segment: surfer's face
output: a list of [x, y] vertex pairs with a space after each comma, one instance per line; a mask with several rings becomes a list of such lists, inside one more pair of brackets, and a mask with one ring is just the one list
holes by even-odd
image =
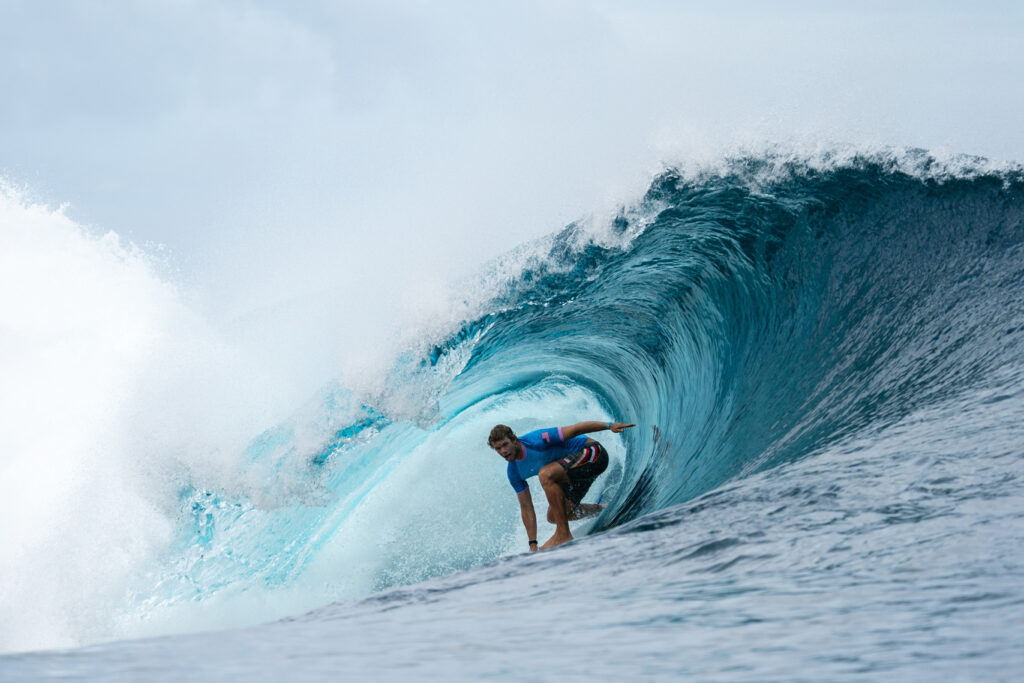
[[518, 454], [517, 441], [513, 439], [506, 438], [491, 444], [492, 448], [504, 459], [507, 461], [511, 461], [515, 459]]

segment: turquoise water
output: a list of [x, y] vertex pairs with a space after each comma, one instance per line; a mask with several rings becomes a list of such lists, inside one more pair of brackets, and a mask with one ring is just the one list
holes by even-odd
[[[1012, 679], [1021, 666], [1024, 541], [1024, 358], [1024, 179], [1018, 169], [994, 170], [975, 158], [944, 165], [922, 152], [809, 161], [770, 156], [739, 158], [700, 173], [667, 171], [603, 232], [572, 224], [528, 259], [458, 331], [398, 360], [384, 393], [367, 398], [343, 386], [328, 386], [292, 421], [253, 439], [242, 461], [255, 493], [211, 489], [182, 477], [168, 545], [110, 611], [126, 638], [134, 626], [194, 633], [0, 657], [0, 672], [13, 678], [218, 678], [232, 673], [256, 678], [423, 677], [609, 678], [633, 674], [721, 680]], [[556, 551], [530, 555], [502, 463], [484, 444], [489, 426], [501, 421], [523, 430], [585, 419], [623, 419], [639, 425], [622, 436], [597, 435], [609, 448], [613, 466], [591, 494], [608, 505], [601, 516], [574, 529], [578, 541]], [[286, 619], [237, 630], [205, 631], [275, 618]]]

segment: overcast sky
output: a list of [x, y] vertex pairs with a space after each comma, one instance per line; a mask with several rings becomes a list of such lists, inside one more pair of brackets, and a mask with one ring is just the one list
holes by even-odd
[[237, 2], [188, 0], [79, 2], [0, 1], [0, 174], [50, 204], [69, 203], [72, 218], [139, 243], [163, 243], [183, 278], [215, 290], [249, 267], [262, 273], [254, 287], [294, 294], [338, 283], [336, 272], [384, 262], [417, 278], [426, 260], [442, 271], [485, 258], [639, 193], [660, 165], [745, 144], [880, 144], [939, 148], [1009, 160], [1024, 161], [1024, 4], [1017, 2], [603, 2], [519, 0], [515, 2]]

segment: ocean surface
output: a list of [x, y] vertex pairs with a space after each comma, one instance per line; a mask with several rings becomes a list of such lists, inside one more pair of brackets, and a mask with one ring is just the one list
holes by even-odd
[[[1024, 171], [975, 158], [889, 150], [804, 157], [775, 152], [730, 158], [711, 167], [667, 169], [610, 221], [581, 221], [503, 258], [463, 285], [472, 314], [419, 340], [396, 359], [382, 388], [371, 393], [330, 381], [286, 422], [249, 436], [224, 477], [182, 461], [157, 468], [165, 487], [147, 492], [148, 511], [98, 521], [124, 531], [86, 563], [32, 582], [31, 569], [79, 562], [60, 545], [22, 544], [4, 578], [0, 680], [310, 680], [423, 679], [598, 680], [629, 678], [740, 681], [907, 680], [1020, 680], [1024, 654]], [[599, 518], [573, 524], [574, 543], [531, 555], [502, 460], [485, 446], [489, 427], [504, 422], [520, 432], [589, 419], [637, 422], [624, 435], [594, 434], [609, 450], [612, 464], [586, 499], [607, 505]], [[546, 509], [539, 486], [531, 486], [540, 517]]]

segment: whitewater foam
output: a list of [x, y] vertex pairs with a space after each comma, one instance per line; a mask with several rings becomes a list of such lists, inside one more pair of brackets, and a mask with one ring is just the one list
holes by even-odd
[[0, 372], [4, 379], [0, 393], [0, 440], [4, 445], [0, 483], [0, 516], [3, 520], [2, 616], [4, 649], [71, 642], [91, 631], [90, 614], [102, 612], [118, 599], [123, 581], [146, 565], [169, 538], [172, 526], [139, 491], [124, 428], [136, 410], [131, 401], [140, 375], [151, 359], [174, 305], [175, 291], [153, 275], [143, 254], [122, 244], [115, 234], [93, 236], [68, 219], [62, 209], [51, 210], [27, 200], [24, 193], [4, 185], [0, 189], [0, 223], [5, 248], [0, 251]]

